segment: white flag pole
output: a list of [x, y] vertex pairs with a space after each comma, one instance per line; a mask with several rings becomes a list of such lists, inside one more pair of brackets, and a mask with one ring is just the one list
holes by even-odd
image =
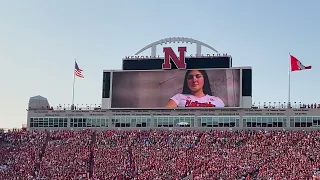
[[76, 58], [74, 62], [73, 77], [73, 83], [72, 98], [72, 102], [71, 107], [73, 111], [74, 103], [74, 97], [75, 83], [75, 70]]
[[291, 72], [291, 55], [289, 52], [289, 59], [288, 74], [288, 108], [292, 107], [291, 106], [291, 101], [290, 103], [291, 99], [290, 100], [291, 97], [291, 91], [290, 93], [291, 89], [291, 80], [290, 76]]

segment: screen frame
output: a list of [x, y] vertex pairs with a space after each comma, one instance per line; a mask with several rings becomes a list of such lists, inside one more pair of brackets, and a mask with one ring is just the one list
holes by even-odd
[[[139, 71], [174, 71], [189, 70], [199, 70], [199, 68], [194, 68], [196, 69], [174, 69], [166, 70], [162, 69], [146, 70], [120, 70], [122, 69], [118, 70], [103, 70], [103, 72], [124, 72]], [[237, 67], [223, 68], [200, 68], [200, 70], [219, 70], [234, 69], [252, 69], [252, 67], [250, 66], [245, 66], [241, 67]]]
[[[130, 59], [123, 58], [122, 61], [122, 70], [124, 67], [124, 61], [139, 61], [154, 60], [160, 60], [164, 61], [164, 57], [157, 57], [153, 58], [140, 59], [136, 58], [138, 59], [131, 58], [133, 59], [129, 58]], [[224, 57], [228, 57], [229, 59], [229, 68], [232, 68], [232, 57], [231, 55], [227, 55], [225, 56], [219, 56], [209, 57], [205, 56], [195, 57], [187, 56], [184, 58], [190, 58], [188, 59], [197, 58], [204, 58], [202, 59], [209, 58], [207, 59], [212, 58], [213, 61], [215, 58]], [[127, 71], [133, 71], [131, 70], [124, 70]], [[156, 70], [158, 69], [153, 69]]]
[[108, 109], [113, 110], [159, 110], [166, 110], [185, 109], [195, 109], [193, 110], [202, 109], [206, 109], [210, 110], [215, 109], [238, 109], [243, 108], [242, 101], [242, 70], [245, 69], [252, 69], [252, 67], [250, 66], [244, 66], [246, 67], [241, 67], [221, 68], [205, 68], [200, 70], [217, 70], [239, 69], [240, 71], [240, 77], [239, 98], [239, 107], [226, 107], [222, 108], [198, 107], [185, 107], [167, 108], [163, 107], [155, 108], [112, 108], [112, 101], [113, 95], [112, 97], [113, 89], [113, 73], [116, 72], [136, 72], [136, 71], [140, 72], [144, 72], [153, 71], [151, 72], [158, 71], [172, 71], [191, 70], [198, 70], [200, 69], [179, 69], [165, 70], [161, 69], [153, 70], [103, 70], [103, 72], [110, 72], [111, 85], [110, 90], [110, 99]]

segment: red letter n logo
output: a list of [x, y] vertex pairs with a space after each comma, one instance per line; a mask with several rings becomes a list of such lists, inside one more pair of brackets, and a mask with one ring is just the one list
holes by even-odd
[[178, 69], [186, 69], [185, 56], [185, 52], [187, 52], [187, 48], [185, 47], [178, 47], [179, 55], [179, 59], [177, 56], [174, 52], [172, 48], [170, 47], [165, 47], [163, 48], [164, 56], [164, 63], [162, 65], [162, 69], [172, 69], [171, 63], [170, 60], [171, 59], [174, 63]]

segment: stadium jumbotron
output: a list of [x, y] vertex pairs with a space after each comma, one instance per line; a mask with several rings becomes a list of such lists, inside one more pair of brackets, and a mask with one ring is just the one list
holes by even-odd
[[[174, 129], [210, 129], [214, 128], [223, 129], [300, 129], [311, 130], [320, 128], [320, 104], [303, 104], [299, 102], [286, 103], [282, 102], [269, 102], [252, 104], [252, 70], [251, 66], [243, 67], [232, 67], [232, 57], [224, 53], [219, 53], [216, 49], [205, 43], [191, 38], [173, 37], [159, 40], [144, 47], [133, 56], [126, 56], [123, 60], [122, 70], [103, 70], [102, 100], [100, 105], [61, 104], [57, 106], [51, 106], [45, 97], [38, 96], [30, 97], [27, 120], [27, 130], [42, 129], [114, 129], [118, 130], [155, 128]], [[171, 47], [163, 47], [163, 54], [157, 55], [156, 46], [171, 43], [191, 43], [196, 45], [196, 54], [187, 54], [187, 47], [182, 46], [175, 49]], [[151, 48], [151, 55], [146, 57], [139, 54]], [[212, 54], [202, 54], [203, 46], [213, 52]]]

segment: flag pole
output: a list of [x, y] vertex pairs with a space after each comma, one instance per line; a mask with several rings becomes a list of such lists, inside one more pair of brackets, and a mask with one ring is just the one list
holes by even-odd
[[[72, 95], [72, 99], [71, 110], [74, 110], [74, 97], [75, 83], [75, 72], [73, 69], [73, 86]], [[75, 66], [76, 60], [75, 58], [74, 64], [74, 68], [75, 70]]]
[[291, 98], [290, 100], [291, 96], [290, 98], [291, 94], [291, 80], [290, 76], [291, 72], [291, 55], [289, 51], [289, 59], [288, 74], [288, 108], [292, 107], [291, 106], [291, 102], [290, 104]]

